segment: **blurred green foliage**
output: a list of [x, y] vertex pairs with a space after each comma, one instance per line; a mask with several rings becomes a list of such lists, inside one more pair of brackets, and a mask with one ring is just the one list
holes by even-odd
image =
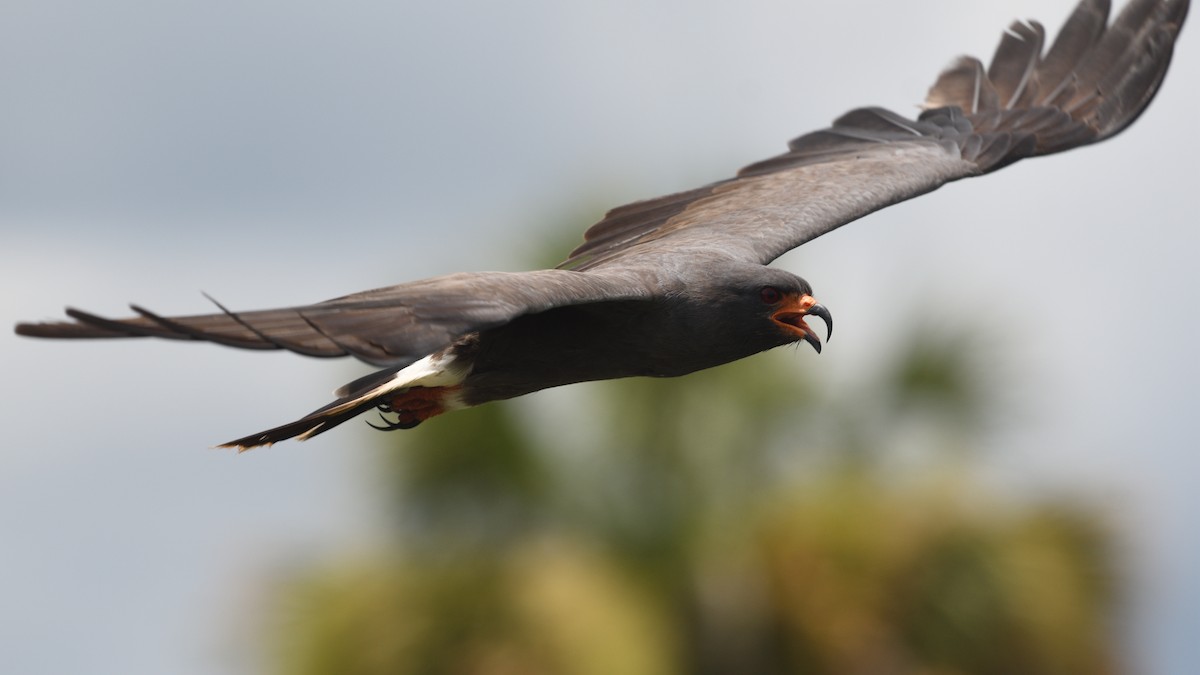
[[[857, 383], [836, 387], [812, 379], [813, 359], [786, 349], [675, 380], [630, 380], [577, 386], [562, 398], [551, 393], [455, 413], [406, 432], [381, 436], [379, 483], [387, 490], [392, 517], [389, 539], [374, 558], [304, 569], [281, 583], [272, 615], [270, 662], [283, 675], [462, 674], [666, 675], [688, 673], [789, 673], [859, 675], [1107, 674], [1119, 671], [1111, 637], [1115, 588], [1106, 534], [1095, 518], [1078, 509], [1010, 502], [982, 488], [971, 472], [979, 437], [998, 411], [975, 364], [971, 333], [918, 332], [901, 341], [893, 359]], [[909, 457], [906, 471], [896, 470], [895, 456]]]

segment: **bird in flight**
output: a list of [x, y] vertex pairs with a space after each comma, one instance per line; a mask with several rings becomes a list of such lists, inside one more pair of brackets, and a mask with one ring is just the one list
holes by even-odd
[[832, 317], [803, 278], [767, 265], [786, 251], [881, 208], [924, 194], [952, 181], [989, 173], [1026, 157], [1056, 153], [1107, 139], [1125, 129], [1148, 107], [1164, 77], [1190, 0], [1131, 0], [1110, 25], [1110, 0], [1081, 0], [1047, 50], [1045, 30], [1038, 22], [1014, 22], [1004, 33], [989, 66], [970, 56], [957, 59], [936, 79], [916, 120], [877, 107], [851, 110], [828, 127], [796, 138], [781, 155], [750, 165], [728, 180], [615, 208], [585, 232], [584, 241], [555, 269], [516, 273], [485, 272], [451, 274], [348, 295], [312, 305], [236, 313], [217, 303], [217, 314], [169, 317], [133, 305], [134, 318], [109, 319], [69, 307], [70, 321], [17, 324], [17, 334], [43, 338], [153, 337], [205, 341], [246, 349], [283, 349], [314, 357], [351, 356], [381, 369], [338, 388], [334, 401], [293, 422], [221, 444], [243, 450], [291, 438], [308, 439], [371, 409], [380, 412], [382, 430], [407, 429], [441, 413], [572, 383], [635, 376], [678, 376], [737, 360], [777, 346], [804, 341], [820, 352], [822, 343], [806, 319], [817, 317], [832, 333]]

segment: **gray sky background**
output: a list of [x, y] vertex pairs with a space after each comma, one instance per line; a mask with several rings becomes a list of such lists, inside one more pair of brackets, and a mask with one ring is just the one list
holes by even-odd
[[[242, 310], [307, 302], [357, 290], [461, 269], [514, 269], [526, 251], [573, 238], [543, 230], [557, 219], [571, 227], [611, 206], [720, 179], [856, 105], [879, 104], [910, 114], [941, 67], [960, 52], [989, 57], [1003, 26], [1016, 17], [1037, 17], [1053, 32], [1074, 4], [1069, 0], [878, 2], [536, 2], [200, 2], [8, 0], [0, 12], [0, 323], [55, 317], [64, 304], [121, 315], [128, 300], [171, 314], [209, 311], [200, 289]], [[1135, 673], [1183, 675], [1200, 663], [1200, 527], [1200, 415], [1200, 342], [1196, 156], [1200, 37], [1186, 29], [1163, 91], [1145, 116], [1125, 134], [1101, 146], [1019, 165], [887, 210], [812, 243], [778, 263], [805, 276], [838, 317], [838, 337], [820, 358], [802, 351], [795, 357], [836, 383], [878, 356], [895, 326], [978, 315], [995, 332], [1015, 418], [990, 441], [992, 478], [1019, 489], [1064, 489], [1103, 504], [1122, 527], [1122, 548], [1136, 585], [1127, 616]], [[152, 341], [65, 344], [0, 337], [0, 404], [7, 438], [0, 452], [0, 652], [14, 673], [221, 673], [252, 668], [253, 610], [277, 564], [350, 555], [370, 547], [376, 495], [362, 485], [371, 458], [364, 425], [351, 424], [318, 439], [235, 456], [208, 446], [292, 418], [324, 403], [328, 390], [366, 369], [339, 362]]]

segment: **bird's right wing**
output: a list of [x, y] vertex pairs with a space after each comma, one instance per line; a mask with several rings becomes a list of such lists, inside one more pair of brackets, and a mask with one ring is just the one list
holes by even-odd
[[554, 270], [517, 273], [492, 272], [452, 274], [354, 294], [306, 306], [235, 313], [219, 306], [222, 313], [168, 318], [134, 305], [131, 309], [141, 316], [127, 319], [111, 319], [75, 309], [65, 310], [74, 321], [17, 324], [16, 334], [47, 338], [151, 337], [212, 342], [227, 346], [250, 349], [281, 349], [316, 357], [352, 356], [376, 366], [404, 366], [453, 342], [459, 336], [506, 323], [516, 317], [567, 305], [649, 297], [652, 287], [643, 276], [635, 273], [588, 273]]
[[584, 241], [560, 267], [577, 270], [645, 264], [649, 260], [710, 253], [764, 264], [797, 246], [874, 211], [930, 191], [950, 181], [991, 172], [1023, 158], [1054, 153], [1101, 141], [1122, 131], [1142, 113], [1156, 93], [1169, 65], [1176, 37], [1189, 8], [1189, 0], [1131, 0], [1111, 26], [1107, 24], [1109, 0], [1081, 0], [1049, 50], [1043, 54], [1045, 31], [1039, 23], [1013, 23], [1005, 33], [988, 68], [975, 58], [961, 57], [943, 72], [929, 92], [923, 114], [915, 121], [881, 108], [860, 108], [841, 116], [831, 127], [793, 139], [787, 153], [746, 167], [734, 178], [688, 191], [617, 207], [586, 232]]

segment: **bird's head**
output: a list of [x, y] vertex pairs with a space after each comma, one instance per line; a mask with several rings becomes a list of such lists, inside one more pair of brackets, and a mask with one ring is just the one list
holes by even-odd
[[817, 302], [804, 279], [795, 278], [803, 287], [782, 287], [770, 284], [761, 285], [757, 290], [758, 297], [772, 326], [790, 341], [802, 340], [810, 344], [818, 354], [822, 349], [822, 342], [804, 320], [806, 316], [814, 316], [822, 319], [826, 327], [826, 341], [832, 333], [832, 316], [826, 307]]
[[789, 342], [806, 341], [820, 354], [823, 343], [805, 321], [805, 317], [812, 316], [820, 318], [825, 324], [827, 340], [832, 332], [832, 317], [830, 312], [813, 297], [811, 287], [804, 279], [783, 270], [763, 267], [757, 278], [742, 283], [742, 290], [748, 296], [746, 303], [753, 304], [757, 300], [760, 317], [769, 321], [768, 325]]
[[726, 344], [735, 343], [736, 349], [746, 355], [785, 344], [804, 341], [820, 352], [823, 344], [805, 320], [809, 316], [819, 317], [826, 324], [827, 340], [832, 331], [832, 317], [829, 311], [814, 298], [811, 287], [805, 280], [784, 270], [749, 264], [724, 267], [716, 274], [710, 269], [703, 284], [705, 298], [699, 303], [699, 308], [720, 324], [708, 327]]

